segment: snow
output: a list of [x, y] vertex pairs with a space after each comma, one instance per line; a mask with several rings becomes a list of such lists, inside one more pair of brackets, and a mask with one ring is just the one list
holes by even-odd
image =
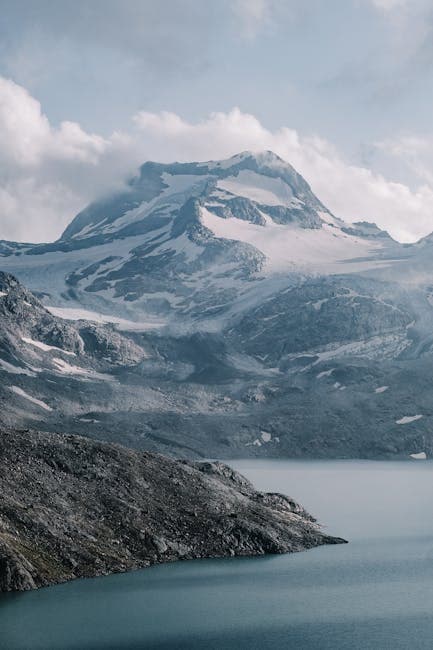
[[10, 389], [11, 391], [47, 411], [52, 411], [53, 409], [44, 402], [38, 399], [33, 397], [27, 393], [19, 387], [15, 386], [11, 386]]
[[317, 213], [322, 220], [329, 225], [339, 228], [343, 225], [348, 226], [348, 224], [344, 222], [340, 219], [335, 217], [331, 214], [330, 213], [318, 210]]
[[52, 360], [54, 364], [60, 372], [67, 374], [80, 374], [85, 375], [89, 374], [89, 371], [80, 367], [73, 365], [69, 364], [62, 359], [58, 358], [53, 358]]
[[160, 327], [165, 324], [160, 321], [139, 321], [141, 322], [131, 321], [118, 317], [78, 308], [46, 306], [47, 310], [54, 315], [60, 318], [73, 321], [84, 320], [104, 324], [111, 324], [116, 325], [119, 330], [124, 331], [131, 331], [142, 332]]
[[[318, 351], [314, 354], [319, 358], [311, 364], [312, 366], [337, 358], [345, 356], [363, 356], [368, 359], [387, 358], [394, 358], [410, 344], [407, 338], [394, 333], [391, 334], [374, 336], [369, 339], [346, 343], [335, 346], [330, 346], [324, 351]], [[308, 366], [304, 369], [308, 370]]]
[[272, 440], [272, 436], [269, 432], [263, 431], [261, 431], [261, 437], [263, 441], [264, 442], [266, 443], [271, 441]]
[[183, 254], [187, 262], [191, 262], [197, 259], [198, 256], [203, 252], [204, 248], [199, 246], [186, 235], [183, 234], [176, 238], [169, 239], [161, 244], [150, 253], [147, 255], [150, 257], [158, 256], [167, 251], [172, 251], [177, 254]]
[[425, 452], [418, 452], [420, 453], [416, 453], [410, 454], [410, 457], [416, 460], [426, 460], [427, 458], [427, 456]]
[[[126, 226], [141, 220], [157, 209], [167, 208], [170, 212], [176, 205], [180, 207], [190, 196], [196, 196], [200, 194], [208, 180], [208, 176], [204, 175], [182, 174], [170, 174], [163, 171], [161, 178], [166, 187], [162, 190], [160, 194], [149, 201], [144, 201], [135, 208], [129, 210], [107, 225], [103, 229], [104, 233], [114, 232]], [[100, 231], [101, 222], [94, 227]]]
[[[141, 236], [134, 236], [119, 240], [95, 247], [82, 248], [65, 252], [53, 251], [37, 255], [27, 255], [18, 257], [12, 256], [2, 259], [2, 270], [10, 272], [19, 276], [21, 282], [29, 289], [40, 291], [42, 286], [45, 293], [56, 297], [60, 300], [65, 291], [65, 277], [106, 258], [112, 256], [122, 257], [126, 261], [133, 249], [142, 244], [145, 239]], [[86, 296], [87, 300], [92, 300], [92, 296]]]
[[254, 442], [246, 443], [245, 442], [245, 446], [254, 446], [261, 447], [263, 443], [258, 439], [258, 438], [253, 441]]
[[294, 224], [284, 225], [273, 222], [269, 215], [265, 225], [254, 224], [234, 217], [227, 219], [220, 218], [205, 207], [200, 207], [202, 224], [219, 238], [244, 242], [253, 246], [264, 254], [267, 259], [264, 270], [268, 274], [292, 271], [310, 271], [319, 273], [354, 272], [386, 264], [386, 261], [362, 259], [357, 258], [367, 258], [380, 248], [382, 244], [346, 234], [330, 225], [325, 224], [319, 229], [301, 228]]
[[389, 386], [380, 386], [375, 389], [375, 393], [378, 394], [380, 394], [388, 390]]
[[329, 300], [330, 299], [327, 298], [323, 299], [310, 303], [315, 310], [318, 311], [321, 309], [322, 305], [328, 302]]
[[23, 342], [33, 346], [44, 351], [54, 351], [63, 353], [70, 356], [76, 356], [74, 352], [64, 350], [55, 346], [51, 346], [39, 341], [37, 341], [27, 337], [21, 337]]
[[100, 222], [96, 223], [92, 223], [88, 224], [85, 226], [78, 232], [73, 235], [73, 238], [82, 238], [90, 233], [95, 227], [99, 226], [104, 222]]
[[420, 414], [413, 416], [405, 416], [398, 420], [396, 420], [396, 424], [403, 425], [411, 423], [420, 419], [424, 416]]
[[208, 182], [208, 176], [204, 175], [182, 174], [171, 174], [164, 171], [161, 177], [164, 184], [168, 186], [163, 192], [163, 196], [169, 196], [179, 194], [194, 188], [198, 190]]
[[4, 291], [0, 291], [0, 297], [5, 297], [9, 294], [8, 293]]
[[236, 176], [232, 176], [217, 182], [217, 187], [230, 193], [250, 199], [261, 204], [273, 206], [280, 205], [287, 206], [292, 203], [293, 193], [289, 185], [279, 178], [271, 178], [249, 170], [242, 170]]
[[0, 369], [1, 369], [8, 373], [18, 375], [24, 375], [32, 377], [36, 377], [36, 371], [30, 370], [16, 366], [4, 360], [0, 359]]
[[202, 162], [197, 164], [198, 167], [205, 167], [210, 170], [215, 169], [228, 169], [242, 162], [254, 154], [250, 151], [245, 151], [230, 157], [230, 158], [218, 161], [210, 161]]
[[334, 372], [335, 368], [334, 368], [318, 373], [316, 377], [318, 379], [320, 379], [324, 377], [328, 377]]
[[69, 364], [62, 359], [58, 358], [53, 358], [52, 360], [58, 372], [68, 375], [80, 375], [90, 379], [110, 380], [112, 378], [110, 376], [91, 370], [77, 366]]

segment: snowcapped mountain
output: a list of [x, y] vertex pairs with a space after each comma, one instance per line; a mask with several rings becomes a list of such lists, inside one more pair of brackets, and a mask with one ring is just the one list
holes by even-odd
[[255, 154], [245, 152], [224, 161], [165, 165], [146, 162], [124, 192], [91, 205], [75, 218], [58, 241], [51, 244], [22, 248], [13, 256], [5, 245], [3, 267], [17, 274], [30, 289], [46, 293], [45, 302], [58, 307], [81, 308], [121, 317], [128, 313], [131, 320], [171, 323], [173, 316], [178, 329], [180, 316], [185, 323], [212, 321], [216, 313], [232, 314], [235, 296], [237, 305], [259, 302], [277, 286], [286, 286], [288, 275], [295, 281], [310, 275], [351, 272], [374, 267], [381, 263], [380, 258], [394, 248], [392, 240], [385, 235], [372, 237], [372, 226], [349, 227], [329, 212], [314, 195], [306, 182], [293, 168], [271, 152]]
[[[330, 213], [295, 169], [271, 152], [244, 152], [227, 160], [196, 163], [145, 163], [123, 191], [89, 206], [74, 219], [57, 242], [37, 245], [0, 242], [1, 268], [16, 275], [39, 299], [21, 297], [19, 314], [7, 336], [20, 332], [14, 359], [0, 351], [6, 381], [11, 382], [11, 365], [26, 370], [15, 387], [49, 406], [53, 426], [82, 433], [85, 421], [87, 434], [126, 440], [132, 444], [179, 454], [226, 455], [405, 455], [421, 452], [433, 453], [427, 376], [432, 366], [433, 297], [431, 237], [411, 246], [398, 244], [372, 223], [348, 224]], [[26, 301], [37, 310], [35, 330], [25, 308]], [[37, 367], [37, 392], [26, 385]], [[0, 323], [7, 323], [10, 316], [0, 311]], [[115, 378], [115, 383], [101, 379], [100, 374]], [[26, 399], [14, 389], [15, 398]]]

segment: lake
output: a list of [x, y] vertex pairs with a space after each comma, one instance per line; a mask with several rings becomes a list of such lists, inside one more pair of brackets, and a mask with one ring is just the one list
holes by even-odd
[[132, 573], [74, 582], [33, 592], [0, 596], [0, 646], [2, 650], [27, 649], [60, 650], [166, 648], [191, 650], [202, 648], [219, 650], [340, 649], [431, 649], [433, 640], [433, 461], [400, 462], [245, 460], [229, 463], [253, 481], [258, 489], [284, 492], [296, 498], [326, 525], [325, 531], [347, 538], [350, 544], [325, 547], [298, 554], [252, 558], [190, 561], [160, 566]]

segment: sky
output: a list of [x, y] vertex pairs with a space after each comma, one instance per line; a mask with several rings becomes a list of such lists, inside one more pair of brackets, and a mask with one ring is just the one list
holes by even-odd
[[319, 198], [336, 214], [347, 221], [372, 220], [401, 241], [414, 241], [433, 231], [433, 5], [427, 0], [160, 0], [0, 0], [0, 238], [21, 241], [49, 241], [57, 238], [76, 213], [98, 197], [116, 191], [143, 161], [203, 160], [224, 158], [244, 150], [271, 149], [292, 164], [308, 181]]

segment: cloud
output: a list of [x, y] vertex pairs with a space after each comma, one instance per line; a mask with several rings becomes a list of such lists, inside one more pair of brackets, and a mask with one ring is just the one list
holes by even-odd
[[377, 142], [375, 145], [377, 150], [388, 156], [396, 161], [400, 167], [410, 173], [416, 178], [420, 179], [433, 188], [433, 135], [405, 134], [400, 134], [382, 141]]
[[414, 190], [402, 183], [393, 182], [367, 168], [348, 164], [332, 144], [316, 135], [305, 136], [290, 128], [267, 129], [256, 117], [235, 108], [228, 112], [216, 112], [197, 122], [189, 122], [172, 112], [155, 113], [143, 111], [134, 116], [129, 132], [116, 132], [105, 138], [85, 131], [75, 122], [63, 122], [57, 127], [52, 126], [37, 101], [25, 89], [11, 81], [0, 77], [0, 237], [17, 240], [36, 241], [55, 239], [80, 209], [104, 193], [116, 191], [141, 163], [149, 159], [163, 162], [218, 159], [246, 150], [271, 149], [292, 164], [307, 180], [321, 200], [337, 215], [349, 221], [362, 220], [375, 221], [399, 240], [412, 241], [433, 231], [433, 178], [427, 173], [429, 166], [428, 152], [433, 149], [419, 135], [378, 144], [391, 156], [419, 160], [424, 154], [421, 186]]
[[47, 118], [42, 112], [40, 104], [22, 87], [7, 79], [0, 78], [0, 138], [2, 145], [0, 149], [0, 162], [10, 163], [23, 168], [40, 164], [49, 159], [78, 160], [82, 162], [95, 163], [109, 143], [98, 135], [90, 135], [84, 132], [78, 124], [68, 121], [62, 122], [58, 129], [51, 128]]
[[4, 69], [15, 78], [19, 77], [27, 85], [34, 83], [34, 79], [44, 78], [55, 70], [61, 74], [66, 69], [73, 68], [83, 60], [89, 62], [90, 68], [96, 64], [100, 66], [112, 56], [114, 61], [121, 61], [124, 68], [137, 67], [142, 74], [156, 80], [160, 74], [170, 75], [201, 70], [207, 55], [208, 45], [212, 40], [212, 30], [216, 24], [216, 10], [211, 3], [201, 3], [194, 0], [161, 0], [157, 2], [146, 0], [76, 0], [72, 3], [48, 0], [0, 0], [0, 8], [3, 15], [9, 18], [0, 25], [0, 58]]
[[183, 120], [176, 114], [165, 112], [158, 114], [142, 112], [135, 117], [135, 122], [142, 132], [150, 152], [159, 160], [204, 160], [223, 157], [248, 149], [270, 149], [292, 164], [308, 181], [319, 198], [337, 215], [348, 221], [366, 220], [373, 221], [390, 232], [396, 238], [403, 241], [413, 241], [433, 231], [433, 185], [423, 184], [414, 191], [405, 184], [390, 181], [366, 168], [348, 164], [332, 144], [316, 136], [302, 136], [295, 130], [285, 127], [272, 131], [268, 130], [252, 115], [234, 109], [227, 113], [213, 113], [207, 119], [193, 124]]
[[110, 139], [85, 132], [76, 122], [64, 121], [57, 127], [51, 126], [39, 103], [22, 87], [10, 80], [0, 77], [0, 236], [4, 238], [37, 241], [57, 236], [74, 213], [99, 193], [118, 186], [125, 173], [125, 162], [131, 152], [129, 138], [114, 133]]

